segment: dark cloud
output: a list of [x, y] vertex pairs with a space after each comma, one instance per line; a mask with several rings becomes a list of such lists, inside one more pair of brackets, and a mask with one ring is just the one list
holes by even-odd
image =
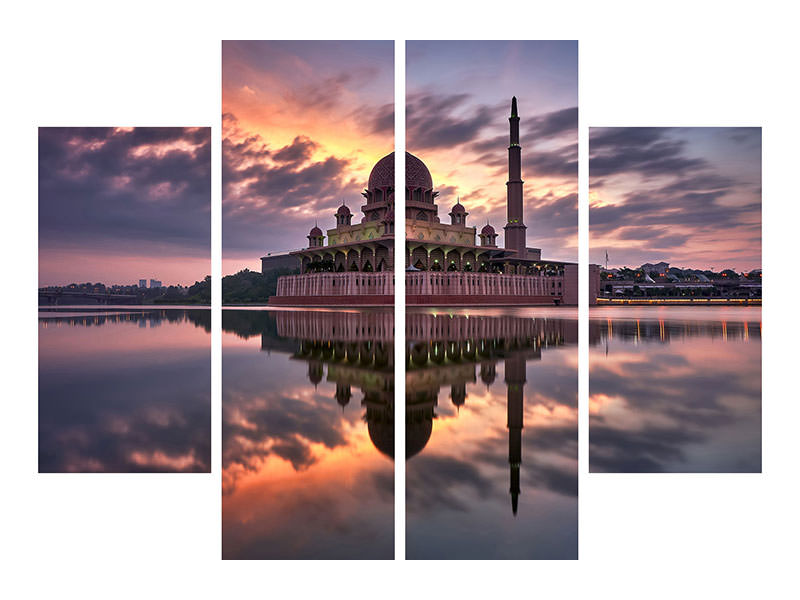
[[355, 114], [356, 119], [367, 134], [388, 135], [386, 134], [394, 135], [394, 103], [388, 103], [377, 107], [363, 106], [358, 109]]
[[747, 144], [760, 151], [761, 147], [761, 127], [733, 127], [731, 128], [727, 128], [731, 140], [737, 143], [743, 144]]
[[285, 101], [298, 107], [309, 106], [314, 106], [316, 110], [329, 111], [341, 105], [347, 95], [358, 89], [362, 89], [374, 82], [380, 76], [380, 69], [374, 65], [350, 65], [347, 70], [324, 77], [307, 81], [303, 84], [295, 86], [285, 93]]
[[668, 227], [673, 226], [722, 228], [760, 220], [760, 203], [733, 206], [722, 204], [718, 201], [727, 194], [723, 191], [717, 191], [678, 193], [666, 192], [662, 189], [657, 189], [644, 193], [634, 193], [626, 195], [624, 204], [598, 206], [592, 207], [590, 214], [590, 222], [593, 234], [608, 234], [627, 228], [636, 227], [642, 234], [637, 236], [635, 230], [627, 229], [626, 239], [649, 240], [648, 233], [656, 227]]
[[290, 145], [284, 147], [272, 154], [273, 160], [280, 163], [287, 163], [294, 167], [298, 167], [309, 160], [313, 152], [319, 146], [306, 136], [297, 136]]
[[646, 177], [684, 174], [707, 166], [707, 162], [700, 158], [691, 158], [685, 155], [686, 141], [668, 138], [669, 128], [604, 128], [590, 130], [590, 173], [592, 177], [619, 174], [623, 172], [636, 173]]
[[464, 498], [466, 492], [476, 495], [480, 498], [486, 498], [492, 489], [492, 481], [487, 477], [470, 461], [442, 455], [428, 455], [424, 453], [414, 459], [413, 468], [407, 469], [407, 505], [410, 512], [417, 513], [439, 509], [445, 507], [451, 510], [462, 512], [468, 511], [470, 504]]
[[[259, 135], [241, 138], [234, 115], [228, 115], [225, 120], [229, 128], [223, 140], [223, 241], [226, 251], [250, 250], [254, 247], [276, 250], [286, 250], [300, 246], [310, 228], [310, 219], [306, 217], [298, 219], [295, 214], [298, 209], [325, 217], [329, 211], [331, 217], [343, 200], [358, 198], [365, 182], [355, 180], [349, 176], [351, 160], [332, 156], [316, 162], [311, 162], [311, 154], [319, 145], [306, 136], [298, 135], [291, 144], [277, 150], [270, 149]], [[282, 227], [276, 231], [276, 222]]]
[[[491, 108], [485, 105], [466, 106], [469, 94], [432, 94], [420, 93], [408, 95], [406, 106], [406, 135], [409, 147], [416, 151], [439, 148], [448, 148], [475, 140], [491, 125], [496, 114]], [[457, 116], [459, 112], [467, 111], [466, 116]]]
[[530, 125], [526, 125], [525, 133], [521, 135], [523, 141], [529, 141], [534, 143], [538, 140], [564, 135], [571, 135], [577, 137], [578, 119], [578, 107], [571, 107], [561, 110], [555, 111], [532, 118]]
[[143, 127], [129, 131], [110, 128], [39, 128], [39, 220], [40, 248], [68, 247], [119, 250], [133, 253], [154, 254], [164, 251], [186, 255], [206, 256], [210, 249], [210, 128], [173, 128]]

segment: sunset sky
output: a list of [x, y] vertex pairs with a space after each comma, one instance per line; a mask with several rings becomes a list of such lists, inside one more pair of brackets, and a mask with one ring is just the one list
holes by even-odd
[[761, 267], [761, 128], [591, 128], [590, 136], [590, 262], [603, 265], [607, 249], [609, 256], [609, 267], [637, 267], [646, 262], [666, 261], [673, 266], [720, 270], [727, 268], [743, 271]]
[[394, 150], [394, 47], [392, 41], [224, 41], [222, 48], [223, 168], [223, 274], [231, 274], [245, 267], [261, 271], [259, 258], [267, 253], [298, 249], [308, 245], [307, 235], [316, 222], [323, 230], [335, 226], [334, 211], [344, 200], [353, 212], [360, 216], [361, 195], [374, 162]]
[[407, 149], [426, 163], [432, 174], [435, 189], [439, 191], [439, 217], [449, 223], [448, 213], [459, 195], [470, 214], [467, 224], [482, 228], [488, 218], [500, 235], [499, 244], [503, 243], [503, 227], [506, 223], [506, 183], [508, 175], [509, 115], [512, 95], [517, 97], [520, 120], [527, 242], [529, 246], [542, 248], [542, 258], [558, 260], [577, 260], [577, 167], [578, 45], [576, 41], [409, 41], [407, 45]]
[[210, 128], [148, 128], [39, 128], [39, 286], [75, 283], [136, 284], [140, 278], [159, 279], [165, 284], [192, 284], [210, 273]]

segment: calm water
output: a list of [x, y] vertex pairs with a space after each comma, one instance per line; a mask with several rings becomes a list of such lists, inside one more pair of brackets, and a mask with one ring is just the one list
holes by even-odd
[[223, 310], [223, 559], [299, 558], [316, 559], [392, 559], [394, 554], [394, 532], [393, 313], [380, 311], [360, 312]]
[[761, 472], [761, 307], [690, 307], [603, 307], [590, 312], [590, 471], [595, 472]]
[[571, 309], [511, 309], [490, 311], [408, 311], [406, 397], [407, 425], [407, 557], [411, 559], [577, 559], [577, 312]]
[[210, 311], [206, 309], [161, 309], [129, 307], [101, 310], [77, 307], [48, 310], [39, 309], [39, 472], [210, 472]]

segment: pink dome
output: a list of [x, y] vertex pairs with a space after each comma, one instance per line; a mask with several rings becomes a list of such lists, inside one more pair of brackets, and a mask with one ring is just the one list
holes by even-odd
[[[421, 188], [428, 190], [433, 188], [432, 178], [430, 172], [423, 162], [412, 154], [406, 152], [406, 187], [411, 188]], [[394, 177], [395, 173], [394, 168], [394, 151], [379, 160], [373, 168], [370, 174], [368, 184], [368, 189], [373, 190], [377, 188], [392, 187], [393, 189], [395, 184]]]

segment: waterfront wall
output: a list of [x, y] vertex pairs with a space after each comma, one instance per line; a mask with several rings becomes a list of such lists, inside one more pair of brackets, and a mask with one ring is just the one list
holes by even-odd
[[[567, 264], [562, 275], [519, 275], [487, 273], [422, 271], [406, 273], [406, 304], [412, 306], [427, 306], [578, 305], [577, 265]], [[305, 306], [391, 305], [394, 301], [394, 272], [365, 273], [361, 272], [323, 272], [279, 277], [276, 296], [269, 299], [270, 305]]]
[[394, 272], [365, 273], [361, 272], [327, 273], [329, 272], [285, 276], [278, 279], [276, 296], [271, 297], [269, 303], [279, 305], [346, 305], [350, 304], [371, 305], [392, 304], [394, 296]]
[[[434, 272], [430, 271], [406, 273], [406, 305], [548, 305], [572, 303], [566, 301], [567, 296], [577, 304], [577, 290], [573, 293], [567, 288], [570, 272], [567, 267], [563, 276], [531, 275], [511, 275], [491, 273], [449, 272]], [[577, 269], [574, 276], [577, 285]]]

